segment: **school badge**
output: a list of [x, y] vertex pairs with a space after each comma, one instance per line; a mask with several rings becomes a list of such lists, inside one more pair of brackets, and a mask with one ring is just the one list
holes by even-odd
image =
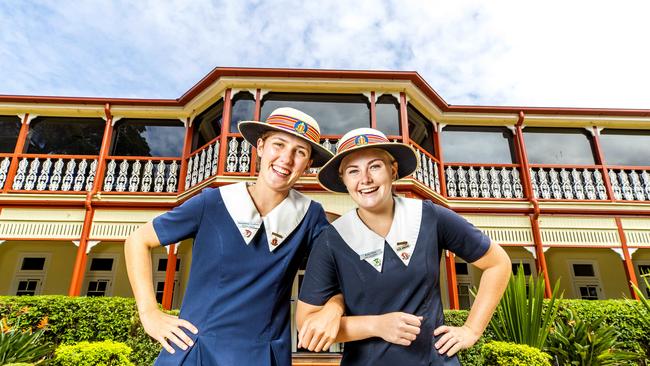
[[294, 130], [298, 133], [302, 135], [304, 135], [307, 131], [308, 127], [306, 123], [302, 121], [298, 120], [294, 125]]
[[360, 146], [368, 144], [368, 138], [364, 135], [360, 135], [355, 138], [355, 145]]

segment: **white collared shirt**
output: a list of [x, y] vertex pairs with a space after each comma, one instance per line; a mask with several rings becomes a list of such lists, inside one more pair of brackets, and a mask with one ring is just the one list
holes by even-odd
[[356, 209], [350, 211], [331, 223], [335, 228], [347, 245], [359, 255], [360, 260], [364, 260], [373, 266], [377, 271], [382, 272], [384, 253], [384, 245], [386, 241], [403, 263], [408, 266], [419, 235], [422, 215], [422, 200], [394, 197], [395, 211], [389, 234], [384, 238], [367, 227], [359, 217]]
[[289, 192], [288, 196], [268, 213], [265, 217], [261, 217], [249, 193], [245, 182], [219, 187], [225, 207], [238, 228], [243, 239], [248, 246], [263, 222], [269, 247], [271, 252], [281, 245], [284, 241], [298, 226], [305, 216], [312, 200], [292, 188]]

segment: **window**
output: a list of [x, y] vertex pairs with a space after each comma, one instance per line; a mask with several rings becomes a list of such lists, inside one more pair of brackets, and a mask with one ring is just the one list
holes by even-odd
[[238, 92], [232, 100], [232, 106], [230, 128], [230, 133], [238, 133], [238, 124], [240, 121], [251, 120], [253, 119], [255, 111], [255, 101], [254, 97], [251, 93], [247, 92]]
[[178, 120], [133, 119], [123, 119], [117, 122], [114, 135], [114, 141], [111, 155], [116, 156], [135, 156], [158, 157], [180, 157], [182, 153], [185, 131], [183, 124]]
[[459, 305], [460, 309], [469, 309], [473, 303], [473, 299], [471, 295], [470, 290], [473, 286], [471, 273], [470, 266], [466, 263], [456, 256], [455, 261], [456, 276], [457, 282], [457, 286]]
[[646, 287], [646, 281], [644, 281], [644, 277], [650, 283], [650, 262], [643, 262], [636, 265], [637, 273], [637, 280], [639, 287], [646, 295], [646, 297], [650, 298], [650, 287]]
[[467, 263], [457, 262], [455, 263], [456, 275], [467, 275], [469, 274], [468, 267]]
[[12, 153], [14, 152], [21, 126], [21, 122], [19, 117], [13, 116], [0, 116], [0, 153]]
[[[165, 272], [166, 271], [167, 263], [168, 262], [167, 258], [160, 258], [158, 262], [158, 266], [157, 271], [161, 271]], [[179, 271], [180, 269], [180, 258], [177, 258], [175, 267], [175, 271]]]
[[545, 128], [534, 128], [528, 127], [524, 129], [524, 138], [529, 162], [533, 164], [560, 164], [591, 165], [595, 164], [591, 138], [587, 131], [583, 129], [565, 128], [561, 129]]
[[603, 152], [605, 162], [609, 165], [642, 166], [646, 166], [650, 165], [650, 130], [626, 130], [604, 129], [599, 138]]
[[426, 151], [435, 156], [434, 152], [433, 137], [433, 127], [432, 123], [410, 104], [408, 104], [407, 109], [408, 120], [409, 136], [411, 140], [412, 140]]
[[86, 291], [86, 296], [112, 296], [112, 282], [113, 284], [116, 265], [116, 255], [99, 254], [90, 256], [88, 262], [86, 275], [84, 279], [85, 283], [84, 287]]
[[110, 280], [104, 279], [100, 279], [102, 280], [98, 280], [88, 281], [88, 287], [86, 293], [87, 296], [91, 296], [95, 297], [102, 296], [106, 296], [108, 288], [110, 285]]
[[[158, 254], [154, 256], [153, 278], [155, 287], [156, 298], [159, 303], [162, 303], [165, 281], [167, 264], [168, 260], [166, 254]], [[181, 264], [181, 258], [177, 257], [174, 280], [172, 287], [172, 307], [177, 309], [180, 305], [181, 298], [179, 290], [180, 292]]]
[[10, 291], [10, 295], [25, 296], [42, 295], [49, 259], [52, 254], [46, 253], [25, 253], [20, 255], [16, 267], [16, 271], [13, 280], [12, 288]]
[[101, 147], [105, 123], [102, 119], [84, 118], [44, 117], [39, 117], [31, 122], [29, 129], [26, 153], [35, 154], [89, 155], [98, 155]]
[[571, 268], [572, 280], [576, 297], [581, 299], [590, 300], [595, 300], [604, 298], [604, 296], [597, 269], [596, 262], [592, 261], [584, 261], [570, 261], [569, 263]]
[[90, 269], [90, 271], [112, 271], [113, 267], [113, 258], [93, 258], [91, 262]]
[[459, 282], [457, 286], [458, 292], [459, 304], [459, 308], [462, 310], [467, 310], [471, 308], [472, 298], [471, 299], [470, 287], [469, 283], [461, 283]]
[[220, 135], [221, 131], [223, 108], [223, 99], [221, 99], [201, 113], [193, 120], [194, 130], [192, 142], [192, 152]]
[[512, 273], [513, 275], [517, 275], [520, 267], [521, 265], [523, 267], [524, 275], [527, 277], [531, 275], [532, 274], [531, 267], [530, 263], [525, 263], [512, 261]]
[[399, 101], [393, 96], [388, 94], [384, 94], [377, 99], [375, 104], [376, 112], [376, 121], [377, 129], [381, 131], [388, 136], [400, 136], [400, 114]]
[[343, 135], [351, 129], [370, 126], [370, 117], [369, 104], [365, 96], [358, 94], [312, 94], [290, 93], [269, 93], [264, 98], [261, 113], [261, 117], [264, 121], [274, 109], [281, 107], [292, 107], [301, 110], [314, 118], [318, 122], [322, 135]]
[[18, 281], [18, 287], [16, 293], [17, 296], [32, 296], [37, 294], [38, 289], [41, 284], [41, 279], [37, 278], [30, 279], [22, 279]]
[[514, 144], [514, 140], [511, 131], [504, 127], [460, 126], [447, 126], [442, 130], [441, 141], [441, 147], [445, 162], [466, 163], [507, 164], [516, 163]]

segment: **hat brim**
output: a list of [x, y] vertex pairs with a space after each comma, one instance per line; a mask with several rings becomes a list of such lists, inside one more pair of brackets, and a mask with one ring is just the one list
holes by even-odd
[[312, 148], [311, 157], [313, 160], [311, 167], [317, 168], [322, 166], [332, 158], [334, 154], [321, 145], [310, 140], [303, 135], [278, 127], [269, 124], [264, 122], [256, 121], [240, 121], [238, 124], [238, 128], [240, 133], [253, 147], [257, 147], [257, 141], [266, 131], [281, 132], [290, 134], [302, 139], [310, 144]]
[[398, 164], [397, 180], [410, 175], [418, 168], [419, 160], [417, 152], [410, 146], [402, 143], [392, 142], [387, 143], [376, 143], [353, 147], [341, 153], [336, 155], [323, 166], [319, 172], [317, 178], [320, 184], [326, 189], [333, 192], [344, 193], [348, 192], [339, 174], [339, 168], [342, 161], [346, 156], [364, 149], [375, 148], [385, 150], [394, 157]]

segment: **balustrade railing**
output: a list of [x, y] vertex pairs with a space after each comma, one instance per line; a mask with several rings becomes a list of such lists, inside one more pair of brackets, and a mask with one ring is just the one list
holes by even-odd
[[178, 191], [178, 184], [180, 165], [180, 158], [161, 158], [139, 157], [117, 157], [113, 156], [107, 158], [106, 170], [102, 187], [103, 192], [131, 192], [146, 193], [150, 192], [159, 193], [174, 193]]
[[250, 174], [252, 146], [242, 137], [238, 136], [230, 136], [228, 139], [228, 143], [225, 160], [224, 171], [226, 174], [233, 175]]
[[11, 162], [11, 154], [0, 154], [0, 190], [4, 189], [4, 186], [7, 179]]
[[[12, 190], [69, 192], [86, 191], [91, 190], [97, 171], [98, 156], [92, 156], [37, 155], [23, 154], [19, 158], [18, 166], [12, 184]], [[5, 172], [0, 179], [5, 179], [10, 165], [5, 157], [0, 163], [0, 172]]]
[[185, 177], [185, 189], [188, 189], [209, 178], [217, 174], [219, 158], [220, 143], [219, 136], [190, 155], [187, 162], [187, 173]]
[[445, 164], [445, 172], [447, 195], [451, 198], [483, 198], [506, 199], [519, 199], [524, 198], [524, 192], [519, 167], [513, 164], [490, 165], [488, 164], [476, 165], [452, 163], [450, 164]]
[[429, 153], [412, 141], [411, 142], [412, 147], [415, 148], [420, 163], [413, 175], [414, 178], [435, 192], [440, 193], [439, 165], [439, 161]]
[[650, 200], [650, 169], [641, 167], [608, 167], [608, 173], [612, 188], [612, 192], [616, 200], [635, 201], [643, 201]]
[[[323, 147], [324, 147], [334, 154], [336, 154], [336, 151], [338, 143], [338, 138], [340, 137], [334, 136], [321, 136], [320, 142]], [[307, 173], [315, 175], [319, 172], [320, 168], [310, 168]]]
[[531, 182], [534, 198], [547, 199], [584, 200], [608, 200], [607, 191], [600, 167], [569, 166], [559, 167], [552, 167], [536, 165], [530, 167], [531, 173]]

